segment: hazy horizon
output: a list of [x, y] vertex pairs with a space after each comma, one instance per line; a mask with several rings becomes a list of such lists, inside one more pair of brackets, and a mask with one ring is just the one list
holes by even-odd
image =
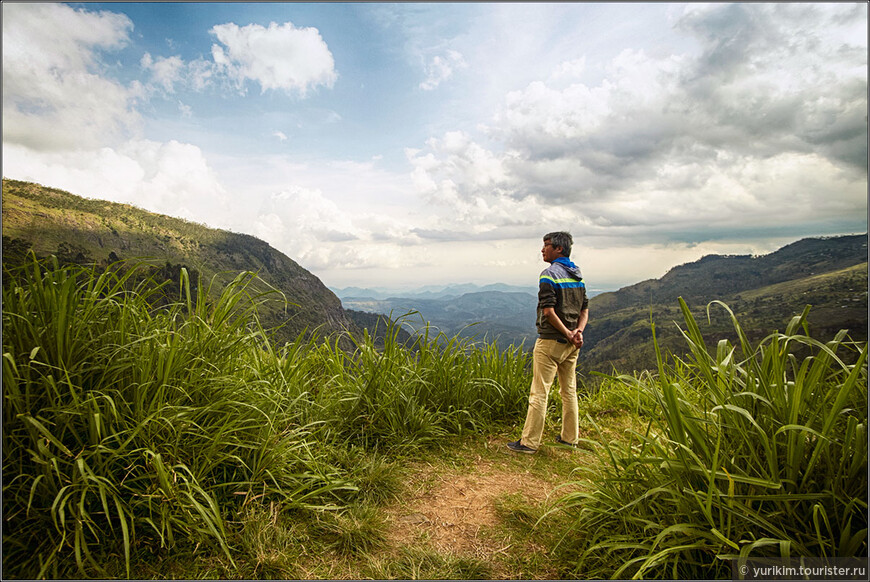
[[82, 196], [115, 201], [261, 238], [317, 275], [329, 287], [415, 288], [455, 283], [533, 285], [541, 268], [541, 235], [567, 229], [575, 235], [574, 258], [591, 289], [612, 290], [664, 275], [669, 269], [709, 254], [767, 254], [801, 238], [867, 233], [867, 5], [862, 3], [211, 3], [12, 3], [3, 3], [3, 176], [35, 182]]

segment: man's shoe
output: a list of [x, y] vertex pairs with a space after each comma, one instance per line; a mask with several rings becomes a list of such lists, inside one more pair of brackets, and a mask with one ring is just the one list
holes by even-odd
[[575, 444], [570, 443], [562, 439], [560, 435], [559, 434], [556, 438], [556, 443], [562, 445], [564, 445], [572, 447], [577, 447], [577, 445]]
[[528, 454], [533, 454], [537, 451], [528, 447], [522, 444], [520, 440], [513, 442], [508, 442], [507, 447], [513, 451]]

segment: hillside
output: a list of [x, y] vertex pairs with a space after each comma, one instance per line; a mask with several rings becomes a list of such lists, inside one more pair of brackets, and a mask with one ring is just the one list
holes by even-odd
[[644, 281], [612, 293], [604, 293], [596, 298], [596, 310], [609, 312], [629, 306], [667, 301], [681, 295], [687, 300], [707, 301], [711, 298], [729, 296], [752, 289], [762, 288], [773, 284], [810, 277], [817, 274], [832, 272], [867, 261], [867, 235], [804, 239], [786, 246], [771, 254], [758, 256], [744, 255], [708, 255], [697, 261], [675, 267], [659, 279]]
[[285, 341], [306, 329], [310, 331], [321, 326], [323, 334], [356, 327], [339, 300], [317, 277], [265, 242], [252, 236], [211, 228], [185, 220], [148, 212], [133, 206], [85, 198], [32, 183], [4, 179], [2, 197], [3, 263], [8, 266], [20, 261], [30, 247], [39, 255], [54, 254], [64, 262], [108, 264], [119, 259], [143, 259], [171, 274], [184, 266], [200, 275], [200, 279], [207, 283], [215, 275], [221, 283], [230, 281], [241, 271], [254, 271], [266, 282], [282, 292], [289, 303], [285, 309], [279, 300], [270, 302], [262, 311], [264, 325], [270, 327], [285, 324], [277, 337]]
[[706, 306], [710, 301], [721, 300], [732, 309], [751, 339], [758, 339], [774, 330], [784, 330], [790, 319], [812, 305], [808, 320], [813, 337], [828, 341], [839, 329], [848, 329], [853, 340], [866, 341], [868, 296], [867, 235], [837, 237], [804, 239], [786, 246], [771, 254], [759, 256], [707, 256], [697, 261], [673, 268], [660, 279], [645, 281], [616, 291], [599, 295], [590, 300], [590, 318], [584, 362], [588, 369], [603, 371], [641, 369], [654, 366], [655, 358], [651, 340], [650, 321], [655, 322], [657, 336], [661, 344], [673, 351], [684, 346], [674, 322], [683, 320], [676, 303], [679, 296], [685, 299], [703, 325], [708, 340], [735, 339], [726, 311], [718, 307], [712, 307], [710, 325], [706, 325]]

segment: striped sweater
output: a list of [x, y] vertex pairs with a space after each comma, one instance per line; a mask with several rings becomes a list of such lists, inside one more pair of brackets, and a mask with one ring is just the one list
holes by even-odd
[[543, 313], [545, 307], [553, 307], [557, 315], [567, 328], [572, 330], [576, 328], [581, 311], [588, 308], [588, 299], [586, 295], [586, 287], [579, 267], [565, 257], [560, 257], [540, 274], [537, 313], [537, 331], [540, 338], [561, 340], [565, 337], [555, 328], [551, 325]]

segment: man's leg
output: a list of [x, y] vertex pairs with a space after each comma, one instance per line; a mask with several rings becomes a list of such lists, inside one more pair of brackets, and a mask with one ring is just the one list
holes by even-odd
[[562, 403], [562, 428], [561, 437], [563, 441], [572, 444], [576, 444], [579, 437], [579, 419], [576, 380], [576, 366], [579, 353], [579, 349], [574, 349], [567, 357], [558, 364], [558, 373], [561, 399]]
[[557, 365], [551, 355], [554, 345], [560, 345], [554, 340], [544, 340], [537, 338], [533, 353], [533, 379], [530, 391], [528, 411], [521, 439], [522, 444], [533, 449], [539, 448], [541, 442], [547, 408], [548, 394], [557, 373]]

